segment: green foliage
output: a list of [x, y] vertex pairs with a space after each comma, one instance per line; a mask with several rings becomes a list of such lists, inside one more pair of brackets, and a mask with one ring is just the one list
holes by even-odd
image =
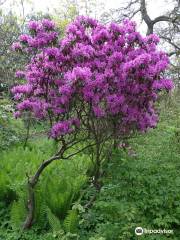
[[22, 27], [24, 26], [18, 23], [20, 23], [17, 16], [10, 11], [5, 13], [0, 9], [0, 23], [1, 21], [0, 28], [0, 96], [2, 92], [7, 92], [8, 88], [10, 88], [17, 80], [14, 75], [16, 69], [21, 69], [24, 63], [25, 58], [28, 58], [28, 53], [25, 57], [19, 58], [18, 54], [10, 50], [13, 42], [16, 41], [19, 35], [23, 30]]
[[5, 202], [0, 202], [0, 229], [7, 229], [9, 226], [10, 221], [9, 220], [9, 210], [10, 212], [9, 206], [7, 206]]
[[[18, 190], [16, 189], [17, 200], [14, 201], [11, 208], [10, 218], [11, 220], [11, 225], [14, 230], [16, 230], [21, 229], [24, 222], [26, 218], [27, 214], [27, 198], [26, 185], [21, 185], [21, 189], [19, 186]], [[37, 227], [43, 229], [45, 228], [47, 223], [46, 218], [46, 216], [47, 212], [46, 213], [47, 208], [42, 190], [38, 186], [36, 190], [35, 191], [35, 220], [34, 224], [36, 228]]]
[[[34, 225], [36, 228], [45, 229], [50, 226], [53, 232], [63, 233], [65, 237], [65, 232], [72, 232], [72, 234], [77, 230], [78, 220], [78, 210], [76, 209], [71, 210], [73, 203], [79, 199], [81, 190], [85, 185], [87, 181], [86, 173], [90, 165], [90, 159], [85, 155], [82, 154], [67, 162], [58, 161], [48, 167], [41, 177], [38, 185], [35, 190], [35, 221]], [[42, 139], [38, 138], [33, 141], [30, 141], [26, 149], [24, 149], [20, 146], [13, 148], [9, 151], [3, 152], [0, 163], [0, 168], [3, 169], [0, 179], [1, 184], [0, 187], [1, 191], [0, 200], [7, 202], [7, 196], [9, 199], [9, 203], [13, 202], [10, 213], [10, 224], [14, 231], [20, 228], [25, 219], [27, 212], [27, 190], [26, 186], [27, 178], [26, 173], [30, 176], [34, 173], [41, 162], [51, 156], [54, 152], [54, 148], [56, 147], [53, 142], [47, 139]]]
[[[52, 212], [59, 220], [64, 221], [64, 219], [69, 220], [73, 219], [75, 215], [73, 210], [69, 212], [73, 203], [80, 197], [80, 193], [81, 189], [85, 184], [87, 180], [85, 173], [87, 170], [87, 164], [83, 164], [84, 160], [84, 156], [83, 155], [71, 161], [65, 163], [63, 162], [59, 162], [55, 163], [55, 166], [50, 168], [45, 175], [44, 183], [44, 187], [45, 191], [44, 198], [48, 207], [49, 207]], [[68, 222], [73, 225], [73, 222]], [[70, 217], [66, 219], [66, 216]]]
[[13, 108], [12, 104], [6, 99], [0, 99], [0, 151], [8, 149], [11, 146], [18, 143], [18, 142], [22, 140], [22, 133], [23, 126], [21, 121], [15, 121], [14, 117], [13, 119], [12, 112], [14, 111]]
[[[70, 235], [71, 232], [72, 234], [77, 232], [78, 220], [78, 214], [77, 210], [69, 210], [66, 216], [65, 220], [60, 222], [60, 220], [54, 215], [50, 209], [51, 208], [47, 208], [47, 217], [50, 227], [51, 230], [53, 234], [53, 236], [58, 236], [60, 237]], [[64, 233], [66, 232], [67, 234]]]
[[136, 154], [132, 156], [130, 151], [124, 152], [118, 149], [113, 153], [113, 157], [105, 170], [106, 174], [103, 179], [103, 186], [99, 195], [92, 208], [87, 212], [82, 214], [83, 219], [80, 228], [81, 235], [83, 240], [88, 238], [97, 239], [101, 237], [108, 240], [125, 240], [129, 239], [133, 240], [138, 239], [134, 232], [135, 228], [139, 226], [149, 229], [170, 229], [174, 230], [174, 234], [154, 235], [143, 235], [140, 239], [170, 239], [177, 240], [179, 235], [180, 217], [180, 177], [178, 172], [180, 167], [179, 161], [180, 157], [177, 133], [178, 129], [177, 118], [173, 119], [168, 118], [163, 115], [158, 127], [145, 135], [140, 135], [128, 142]]
[[61, 225], [60, 220], [54, 215], [50, 209], [50, 208], [47, 207], [47, 218], [51, 229], [54, 234], [58, 233], [59, 232], [64, 232]]
[[18, 201], [14, 201], [13, 205], [12, 203], [11, 214], [10, 213], [11, 217], [11, 225], [14, 230], [16, 230], [21, 229], [23, 224], [23, 220], [25, 220], [27, 212], [27, 210], [25, 206], [25, 203], [21, 197]]
[[[50, 145], [48, 140], [42, 140], [41, 143], [37, 141], [33, 143], [30, 143], [29, 148], [24, 150], [21, 146], [14, 148], [7, 152], [2, 152], [0, 158], [0, 167], [1, 171], [0, 180], [1, 185], [0, 186], [0, 201], [10, 202], [14, 200], [18, 197], [18, 198], [22, 197], [23, 199], [27, 196], [22, 196], [22, 192], [26, 195], [25, 188], [26, 190], [26, 179], [27, 181], [26, 173], [31, 174], [33, 173], [41, 161], [50, 155], [51, 155], [53, 146]], [[42, 145], [46, 147], [44, 151]], [[28, 171], [31, 170], [31, 172]]]
[[[48, 177], [46, 183], [46, 200], [47, 204], [55, 215], [60, 218], [62, 219], [65, 217], [66, 213], [70, 207], [71, 203], [72, 205], [73, 196], [74, 192], [71, 183], [73, 183], [62, 178], [56, 178], [57, 182], [54, 181], [54, 178]], [[54, 176], [54, 173], [53, 175], [50, 176]]]
[[[10, 181], [9, 177], [6, 173], [2, 173], [0, 176], [0, 200], [2, 200], [8, 203], [9, 202], [15, 197], [13, 192], [10, 188], [9, 185]], [[2, 172], [2, 169], [1, 170]]]
[[78, 220], [78, 213], [76, 209], [71, 209], [73, 210], [69, 210], [67, 215], [65, 219], [63, 224], [64, 226], [64, 228], [66, 232], [75, 233], [77, 232]]

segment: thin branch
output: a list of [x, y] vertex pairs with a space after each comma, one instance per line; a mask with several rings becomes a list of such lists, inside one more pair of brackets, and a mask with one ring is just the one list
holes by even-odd
[[171, 52], [167, 55], [170, 57], [174, 55], [178, 55], [176, 56], [180, 55], [180, 50], [179, 52], [175, 51]]
[[132, 15], [128, 18], [132, 19], [137, 13], [141, 11], [140, 7], [138, 10], [137, 8], [136, 12], [135, 10], [133, 14], [132, 12]]
[[171, 18], [167, 16], [163, 15], [158, 17], [157, 17], [151, 22], [154, 24], [159, 23], [157, 22], [163, 21], [172, 22], [172, 18]]
[[134, 0], [134, 1], [131, 0], [126, 7], [123, 8], [124, 10], [128, 10], [132, 5], [133, 7], [133, 5], [138, 3], [138, 0]]
[[173, 42], [172, 41], [169, 37], [165, 36], [160, 36], [161, 38], [165, 40], [174, 47], [174, 48], [179, 50], [180, 52], [180, 47]]
[[35, 186], [39, 178], [39, 177], [43, 171], [49, 164], [55, 160], [57, 160], [61, 158], [61, 156], [59, 155], [55, 156], [54, 156], [47, 160], [42, 162], [42, 163], [38, 169], [33, 177], [30, 181], [31, 181], [31, 185], [34, 186]]
[[87, 146], [71, 154], [66, 157], [62, 156], [62, 159], [66, 160], [67, 159], [68, 159], [77, 154], [83, 151], [88, 148], [93, 146], [97, 144], [94, 144], [96, 143], [88, 145]]

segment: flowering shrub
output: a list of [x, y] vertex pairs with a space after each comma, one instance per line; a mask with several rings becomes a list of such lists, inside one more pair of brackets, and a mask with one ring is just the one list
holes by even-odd
[[[42, 163], [33, 177], [28, 179], [28, 214], [23, 227], [28, 228], [33, 224], [34, 208], [34, 188], [43, 170], [53, 161], [59, 159], [68, 159], [87, 148], [91, 148], [92, 160], [94, 167], [94, 173], [93, 183], [98, 191], [101, 186], [100, 180], [102, 163], [107, 154], [111, 149], [112, 140], [116, 141], [121, 136], [129, 135], [137, 131], [145, 131], [149, 128], [155, 127], [158, 119], [154, 106], [160, 90], [170, 90], [173, 86], [171, 80], [167, 79], [164, 74], [169, 62], [167, 55], [163, 51], [158, 51], [156, 46], [160, 39], [155, 35], [144, 37], [136, 31], [134, 22], [126, 20], [120, 25], [113, 23], [105, 26], [92, 18], [80, 16], [68, 26], [65, 37], [60, 40], [54, 24], [51, 20], [33, 21], [29, 22], [29, 34], [20, 35], [19, 42], [13, 44], [13, 49], [21, 53], [25, 52], [32, 56], [30, 61], [24, 69], [17, 72], [15, 76], [26, 79], [26, 83], [13, 88], [14, 99], [18, 102], [15, 117], [21, 117], [24, 111], [30, 112], [34, 118], [49, 120], [50, 124], [49, 133], [51, 137], [60, 142], [60, 150], [51, 158]], [[81, 149], [67, 156], [67, 150], [82, 142]]]
[[[126, 133], [137, 129], [144, 131], [156, 125], [158, 118], [154, 108], [154, 104], [157, 98], [158, 91], [163, 89], [170, 90], [172, 87], [172, 82], [164, 76], [164, 72], [168, 65], [169, 61], [167, 56], [163, 51], [158, 51], [156, 46], [160, 39], [155, 35], [144, 37], [134, 30], [136, 26], [134, 22], [126, 20], [120, 25], [113, 23], [108, 25], [104, 25], [93, 19], [81, 16], [68, 26], [65, 38], [58, 40], [58, 34], [55, 29], [55, 25], [51, 20], [31, 21], [28, 26], [30, 33], [19, 36], [19, 42], [13, 44], [13, 49], [22, 52], [27, 52], [32, 55], [31, 60], [24, 70], [16, 73], [16, 77], [24, 77], [28, 83], [16, 86], [12, 90], [15, 100], [21, 101], [17, 105], [16, 117], [20, 117], [23, 111], [29, 111], [37, 118], [45, 118], [50, 117], [52, 125], [51, 133], [51, 137], [57, 138], [63, 135], [71, 133], [79, 127], [86, 127], [89, 118], [96, 118], [110, 120], [115, 119], [115, 131]], [[74, 124], [73, 119], [77, 119], [78, 124]]]

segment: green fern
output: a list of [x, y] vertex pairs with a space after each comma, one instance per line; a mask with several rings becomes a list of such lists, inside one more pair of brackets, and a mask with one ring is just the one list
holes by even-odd
[[77, 199], [79, 195], [79, 193], [83, 186], [86, 182], [87, 180], [87, 176], [83, 175], [81, 175], [77, 176], [74, 180], [73, 182], [72, 180], [74, 195], [74, 199]]
[[45, 227], [45, 226], [47, 222], [46, 216], [47, 211], [47, 207], [44, 197], [44, 193], [41, 189], [41, 186], [37, 186], [36, 190], [35, 191], [35, 214], [34, 221], [35, 219], [35, 224], [41, 227], [41, 228]]
[[[87, 180], [86, 173], [89, 166], [89, 163], [87, 155], [80, 154], [80, 155], [68, 162], [55, 162], [44, 171], [35, 190], [35, 218], [34, 224], [43, 229], [49, 221], [47, 215], [47, 206], [49, 208], [56, 218], [63, 222], [72, 207], [73, 203], [79, 198], [80, 192]], [[52, 153], [55, 150], [53, 144], [46, 139], [38, 139], [28, 143], [28, 147], [24, 150], [22, 147], [18, 146], [2, 154], [0, 164], [0, 171], [3, 170], [3, 173], [0, 177], [0, 199], [5, 200], [7, 195], [10, 191], [14, 194], [9, 203], [16, 199], [18, 200], [12, 204], [11, 215], [11, 220], [13, 228], [20, 228], [25, 219], [27, 212], [27, 181], [26, 172], [29, 176], [33, 175], [39, 165], [43, 159], [47, 159]]]
[[10, 179], [7, 173], [1, 170], [0, 179], [0, 201], [5, 201], [6, 203], [10, 201], [13, 201], [15, 198], [15, 194], [12, 190], [11, 188], [10, 190]]
[[[14, 226], [16, 228], [20, 228], [26, 217], [27, 213], [27, 206], [26, 208], [27, 202], [27, 191], [26, 186], [25, 186], [22, 187], [21, 185], [22, 189], [19, 188], [18, 195], [18, 201], [16, 201], [12, 204], [11, 213], [11, 220], [12, 226]], [[42, 228], [45, 227], [47, 221], [46, 216], [46, 209], [47, 207], [45, 203], [44, 196], [41, 191], [39, 185], [36, 190], [35, 188], [35, 211], [34, 224]]]
[[50, 226], [53, 233], [57, 233], [58, 232], [63, 231], [61, 224], [58, 218], [54, 215], [50, 209], [50, 208], [47, 207], [46, 210], [48, 222]]
[[79, 220], [78, 213], [76, 209], [72, 209], [74, 210], [69, 210], [67, 215], [64, 221], [63, 225], [66, 232], [75, 233], [77, 232], [78, 220]]
[[10, 214], [11, 220], [11, 225], [14, 230], [19, 229], [21, 228], [24, 221], [26, 217], [27, 213], [27, 211], [23, 200], [21, 199], [17, 200], [19, 201], [14, 201], [14, 204], [13, 202]]
[[[73, 187], [71, 186], [71, 182], [69, 182], [65, 179], [62, 179], [57, 176], [53, 173], [47, 177], [45, 187], [46, 191], [45, 193], [45, 197], [47, 205], [55, 215], [61, 219], [64, 219], [68, 210], [69, 210], [74, 196]], [[50, 176], [54, 176], [53, 178]]]

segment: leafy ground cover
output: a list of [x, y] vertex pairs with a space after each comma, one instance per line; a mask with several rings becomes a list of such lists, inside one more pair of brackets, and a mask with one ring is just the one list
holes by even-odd
[[[180, 220], [180, 178], [179, 174], [180, 166], [180, 155], [177, 149], [177, 138], [175, 141], [175, 129], [173, 125], [169, 125], [165, 122], [161, 122], [157, 129], [150, 132], [145, 136], [140, 136], [132, 141], [131, 146], [136, 152], [137, 156], [127, 156], [127, 154], [119, 151], [115, 152], [112, 161], [108, 165], [108, 174], [104, 178], [104, 185], [98, 198], [95, 203], [94, 207], [84, 217], [84, 233], [90, 233], [92, 236], [92, 228], [96, 239], [101, 236], [104, 239], [139, 239], [135, 235], [134, 229], [139, 226], [148, 229], [173, 229], [174, 235], [143, 235], [140, 239], [179, 239], [180, 234], [179, 230]], [[81, 239], [88, 239], [88, 235]]]

